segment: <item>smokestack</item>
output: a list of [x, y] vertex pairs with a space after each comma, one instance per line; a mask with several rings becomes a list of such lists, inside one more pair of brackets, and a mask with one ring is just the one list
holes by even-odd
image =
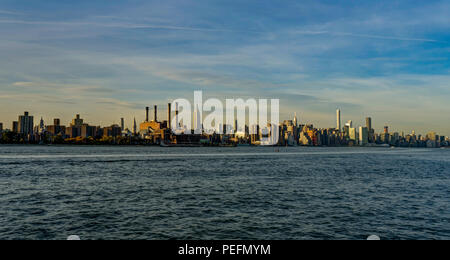
[[146, 122], [150, 121], [149, 120], [149, 107], [146, 107]]
[[176, 105], [176, 115], [175, 113], [176, 117], [176, 121], [175, 119], [177, 125], [176, 128], [177, 130], [179, 127], [178, 117], [179, 113], [178, 108], [178, 103], [174, 104]]
[[168, 119], [167, 123], [168, 121], [168, 126], [167, 126], [170, 131], [171, 127], [171, 103], [168, 103]]
[[154, 121], [157, 122], [157, 105], [155, 105], [154, 108]]

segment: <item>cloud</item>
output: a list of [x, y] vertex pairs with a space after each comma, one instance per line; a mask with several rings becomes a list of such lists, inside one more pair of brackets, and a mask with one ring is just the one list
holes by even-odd
[[4, 10], [0, 10], [0, 15], [15, 15], [13, 16], [18, 15], [23, 15], [23, 13], [19, 12]]
[[12, 84], [13, 86], [20, 87], [31, 87], [35, 84], [32, 82], [16, 82]]

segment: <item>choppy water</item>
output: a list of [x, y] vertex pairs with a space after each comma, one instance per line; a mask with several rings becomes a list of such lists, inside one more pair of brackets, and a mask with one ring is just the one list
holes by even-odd
[[450, 149], [422, 150], [346, 148], [282, 148], [278, 153], [276, 148], [251, 147], [227, 148], [98, 147], [0, 146], [0, 239], [63, 239], [75, 233], [85, 239], [364, 239], [373, 233], [385, 239], [450, 239]]

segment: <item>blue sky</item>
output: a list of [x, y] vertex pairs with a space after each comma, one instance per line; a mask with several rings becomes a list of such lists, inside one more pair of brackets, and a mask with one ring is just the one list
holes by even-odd
[[269, 1], [198, 0], [132, 1], [0, 0], [0, 121], [8, 127], [18, 114], [27, 110], [37, 117], [43, 116], [48, 123], [56, 117], [67, 123], [79, 112], [87, 122], [105, 125], [118, 122], [124, 116], [129, 127], [134, 116], [140, 121], [144, 118], [143, 106], [159, 104], [162, 111], [169, 99], [184, 97], [192, 98], [194, 90], [203, 90], [206, 96], [224, 98], [250, 97], [279, 98], [282, 109], [281, 118], [291, 118], [296, 111], [302, 123], [312, 123], [319, 127], [335, 127], [335, 110], [340, 107], [345, 121], [352, 120], [359, 126], [366, 116], [372, 116], [377, 132], [388, 124], [393, 130], [409, 132], [413, 130], [424, 133], [431, 130], [450, 136], [450, 61], [450, 3], [446, 1]]

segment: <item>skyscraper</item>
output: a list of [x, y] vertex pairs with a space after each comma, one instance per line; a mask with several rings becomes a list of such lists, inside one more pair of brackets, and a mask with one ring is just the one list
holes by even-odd
[[368, 144], [369, 139], [368, 134], [369, 132], [367, 127], [360, 127], [359, 130], [359, 141], [361, 146], [364, 146]]
[[3, 130], [3, 123], [0, 123], [0, 132], [4, 131]]
[[43, 118], [41, 117], [40, 123], [38, 129], [37, 133], [38, 132], [40, 134], [44, 133], [45, 131], [45, 124]]
[[124, 131], [125, 129], [124, 122], [124, 118], [121, 118], [121, 131]]
[[341, 131], [341, 111], [339, 108], [337, 111], [337, 130], [340, 131]]
[[370, 132], [371, 129], [372, 131], [372, 119], [369, 117], [367, 117], [366, 120], [366, 126], [369, 132]]
[[73, 119], [71, 123], [71, 126], [74, 127], [81, 127], [83, 124], [84, 120], [80, 118], [80, 115], [78, 114], [77, 113], [76, 118]]
[[18, 131], [20, 134], [29, 135], [33, 134], [33, 124], [34, 126], [33, 120], [33, 116], [30, 116], [28, 112], [24, 112], [24, 115], [20, 116], [19, 115], [18, 126]]
[[133, 130], [133, 134], [136, 135], [137, 133], [137, 125], [135, 117], [134, 119]]
[[372, 121], [371, 117], [367, 117], [366, 120], [366, 127], [368, 130], [368, 139], [369, 143], [373, 143], [374, 141], [374, 134], [375, 136], [374, 129], [372, 127]]
[[199, 117], [201, 117], [200, 112], [198, 108], [199, 107], [195, 107], [194, 114], [194, 130], [195, 134], [202, 134], [202, 119]]
[[349, 139], [353, 141], [357, 141], [358, 140], [356, 128], [349, 128]]
[[13, 121], [12, 124], [12, 130], [14, 133], [18, 133], [19, 131], [19, 122], [17, 121]]
[[293, 123], [295, 127], [298, 127], [298, 124], [297, 113], [295, 113]]

